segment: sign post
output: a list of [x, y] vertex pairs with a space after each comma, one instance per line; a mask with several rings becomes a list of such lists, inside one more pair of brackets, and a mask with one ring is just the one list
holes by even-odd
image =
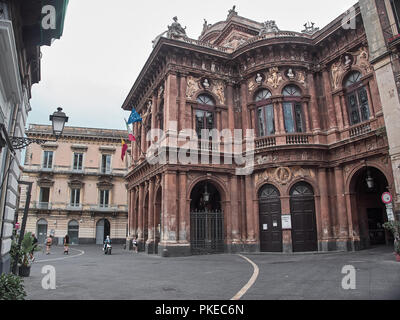
[[386, 192], [382, 194], [382, 202], [386, 205], [386, 209], [388, 220], [389, 221], [395, 221], [393, 210], [393, 206], [392, 202], [393, 198], [391, 194], [388, 192]]

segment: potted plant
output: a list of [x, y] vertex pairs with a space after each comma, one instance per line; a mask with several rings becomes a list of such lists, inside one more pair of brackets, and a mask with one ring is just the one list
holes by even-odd
[[385, 229], [389, 230], [393, 235], [394, 237], [394, 252], [396, 256], [396, 261], [400, 262], [400, 222], [398, 221], [391, 221], [389, 222], [388, 222], [383, 225]]
[[19, 269], [19, 275], [22, 277], [29, 277], [30, 273], [31, 263], [30, 257], [30, 253], [35, 250], [35, 245], [34, 247], [32, 233], [29, 232], [25, 234], [21, 244], [20, 255], [19, 264], [20, 262]]
[[20, 277], [16, 276], [17, 275], [10, 274], [6, 275], [4, 273], [0, 275], [0, 300], [22, 300], [26, 297], [26, 293], [24, 288], [23, 281]]

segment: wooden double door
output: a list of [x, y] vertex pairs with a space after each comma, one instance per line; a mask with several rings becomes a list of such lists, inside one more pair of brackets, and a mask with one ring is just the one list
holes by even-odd
[[260, 252], [282, 252], [283, 250], [282, 244], [281, 203], [279, 191], [273, 185], [266, 185], [260, 190], [259, 199], [260, 244]]
[[291, 196], [290, 202], [292, 225], [292, 238], [293, 252], [303, 252], [318, 251], [317, 229], [315, 209], [315, 202], [313, 188], [308, 184], [303, 182], [295, 185], [292, 189], [290, 194]]

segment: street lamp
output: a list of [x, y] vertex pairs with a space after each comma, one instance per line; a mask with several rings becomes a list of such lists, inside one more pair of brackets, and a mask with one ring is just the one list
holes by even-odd
[[[57, 108], [57, 111], [50, 115], [50, 121], [52, 121], [52, 125], [53, 133], [56, 138], [56, 142], [60, 137], [64, 129], [65, 124], [69, 119], [63, 111], [62, 113], [62, 108]], [[36, 139], [34, 138], [16, 137], [10, 137], [11, 143], [14, 150], [22, 149], [28, 146], [33, 143], [41, 145], [53, 140]]]
[[62, 108], [58, 107], [56, 112], [54, 112], [52, 116], [51, 114], [49, 120], [52, 121], [52, 126], [54, 135], [55, 135], [57, 140], [61, 135], [64, 129], [64, 126], [67, 121], [68, 123], [68, 118], [64, 112], [62, 112]]

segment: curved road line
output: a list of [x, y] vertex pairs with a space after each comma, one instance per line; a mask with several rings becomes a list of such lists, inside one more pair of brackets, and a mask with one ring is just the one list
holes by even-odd
[[74, 258], [85, 254], [86, 253], [82, 250], [70, 248], [72, 250], [79, 251], [80, 253], [76, 255], [70, 256], [59, 258], [43, 260], [35, 260], [36, 263], [40, 263], [47, 262], [63, 260], [71, 258]]
[[259, 274], [259, 269], [257, 265], [252, 261], [246, 257], [242, 255], [237, 255], [239, 256], [247, 261], [253, 266], [254, 270], [253, 274], [249, 281], [231, 300], [240, 300], [247, 291], [253, 286], [257, 279]]

